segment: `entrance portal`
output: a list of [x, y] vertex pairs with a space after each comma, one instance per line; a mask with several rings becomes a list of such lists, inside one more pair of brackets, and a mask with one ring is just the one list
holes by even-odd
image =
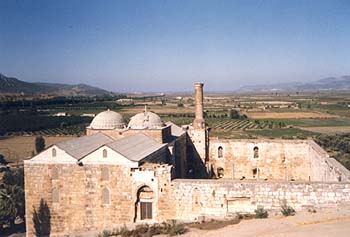
[[147, 186], [142, 186], [137, 192], [137, 198], [135, 204], [135, 211], [134, 222], [152, 220], [154, 216], [153, 213], [153, 206], [154, 194], [151, 188]]

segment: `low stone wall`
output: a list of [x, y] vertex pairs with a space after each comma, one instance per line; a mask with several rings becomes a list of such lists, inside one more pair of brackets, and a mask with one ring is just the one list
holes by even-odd
[[176, 219], [194, 220], [200, 216], [210, 216], [223, 217], [231, 213], [240, 212], [252, 212], [259, 207], [263, 207], [268, 210], [279, 210], [284, 203], [298, 210], [309, 207], [322, 208], [335, 206], [340, 203], [350, 202], [350, 183], [330, 183], [308, 182], [280, 182], [248, 181], [232, 180], [228, 181], [220, 180], [187, 180], [180, 179], [172, 181], [174, 189], [174, 193], [176, 205]]

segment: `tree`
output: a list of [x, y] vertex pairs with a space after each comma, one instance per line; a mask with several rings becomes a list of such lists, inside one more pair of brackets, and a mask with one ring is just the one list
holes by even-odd
[[35, 148], [37, 153], [39, 153], [45, 149], [45, 139], [41, 136], [37, 136], [35, 140]]
[[23, 169], [17, 169], [15, 172], [11, 171], [6, 171], [2, 179], [3, 182], [0, 187], [0, 228], [4, 224], [10, 224], [10, 228], [14, 227], [14, 222], [17, 216], [24, 219], [25, 211], [24, 183], [24, 176]]
[[230, 109], [230, 118], [233, 119], [239, 119], [240, 117], [239, 112], [236, 110], [232, 109], [231, 111]]
[[5, 164], [6, 165], [8, 163], [5, 158], [4, 155], [0, 154], [0, 164]]
[[17, 216], [21, 217], [22, 219], [24, 218], [25, 208], [24, 209], [25, 203], [24, 196], [24, 192], [22, 188], [16, 185], [6, 185], [4, 183], [0, 189], [0, 215], [1, 225], [9, 223], [10, 224], [10, 228], [14, 228], [14, 222]]

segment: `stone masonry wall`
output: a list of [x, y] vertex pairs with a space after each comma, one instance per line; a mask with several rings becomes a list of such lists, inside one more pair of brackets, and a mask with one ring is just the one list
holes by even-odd
[[229, 180], [186, 180], [173, 180], [175, 202], [173, 206], [176, 210], [176, 219], [194, 220], [200, 216], [210, 216], [223, 217], [231, 213], [240, 212], [252, 212], [258, 207], [263, 207], [266, 209], [272, 209], [279, 210], [282, 204], [287, 204], [298, 210], [311, 206], [316, 208], [333, 207], [340, 203], [350, 202], [350, 183], [320, 183], [312, 182], [308, 183], [294, 182], [237, 181]]
[[[66, 164], [57, 164], [53, 165], [43, 164], [25, 164], [25, 181], [27, 236], [33, 236], [34, 228], [32, 221], [34, 207], [38, 211], [41, 198], [48, 203], [51, 215], [51, 233], [72, 233], [82, 231], [87, 231], [110, 227], [118, 223], [128, 223], [132, 222], [134, 215], [134, 206], [132, 178], [130, 175], [130, 169], [119, 166], [107, 166], [109, 171], [109, 180], [102, 180], [102, 173], [103, 165], [92, 165], [82, 166]], [[110, 195], [110, 204], [105, 205], [102, 201], [102, 192], [104, 188], [108, 188]], [[53, 195], [55, 189], [58, 192], [59, 202], [53, 202]], [[54, 169], [58, 169], [58, 179], [52, 177]]]
[[[155, 164], [147, 164], [139, 169], [131, 169], [126, 166], [95, 164], [85, 164], [83, 167], [76, 164], [61, 164], [35, 163], [25, 162], [25, 169], [26, 220], [27, 232], [27, 236], [34, 236], [34, 231], [33, 216], [34, 208], [38, 211], [41, 198], [47, 202], [51, 216], [51, 236], [70, 234], [91, 231], [100, 231], [125, 224], [129, 224], [134, 222], [135, 214], [135, 207], [138, 190], [146, 185], [152, 190], [154, 195], [153, 204], [153, 219], [149, 222], [160, 222], [167, 219], [171, 219], [176, 213], [172, 205], [168, 203], [171, 196], [173, 184], [170, 183], [171, 174], [171, 166]], [[103, 192], [106, 187], [109, 191], [110, 204], [103, 204]], [[57, 193], [59, 202], [55, 202], [54, 197]]]

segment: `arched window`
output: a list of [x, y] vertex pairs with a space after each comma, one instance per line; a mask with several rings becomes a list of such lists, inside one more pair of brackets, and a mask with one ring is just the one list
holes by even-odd
[[52, 157], [56, 157], [57, 153], [56, 149], [54, 147], [52, 150]]
[[218, 158], [223, 158], [223, 149], [220, 145], [218, 148]]
[[200, 193], [198, 189], [199, 188], [194, 188], [192, 192], [192, 211], [195, 212], [199, 212], [201, 207], [200, 198]]
[[59, 193], [57, 189], [53, 189], [52, 192], [52, 202], [55, 203], [59, 203]]
[[109, 180], [109, 169], [107, 167], [103, 167], [101, 172], [102, 180]]
[[52, 179], [58, 179], [59, 177], [59, 171], [57, 167], [53, 167], [52, 170]]
[[253, 151], [254, 149], [254, 158], [259, 158], [259, 148], [258, 147], [254, 147]]
[[253, 178], [255, 178], [259, 176], [260, 170], [261, 169], [255, 168], [252, 170], [253, 176]]
[[103, 149], [103, 158], [107, 158], [107, 150], [105, 149]]
[[106, 204], [110, 204], [110, 193], [108, 188], [104, 188], [102, 192], [102, 196], [103, 204], [108, 205]]

